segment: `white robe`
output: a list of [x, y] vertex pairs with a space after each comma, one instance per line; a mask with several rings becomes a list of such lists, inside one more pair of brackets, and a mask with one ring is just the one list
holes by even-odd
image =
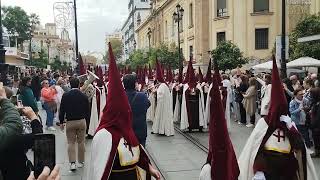
[[174, 135], [173, 113], [172, 110], [172, 100], [170, 91], [168, 87], [165, 83], [161, 83], [157, 90], [157, 101], [155, 117], [153, 123], [152, 129], [154, 134], [165, 134], [166, 136], [170, 136]]
[[[89, 127], [88, 134], [92, 136], [94, 136], [97, 128], [99, 125], [98, 109], [97, 104], [97, 95], [95, 91], [93, 98], [92, 97], [92, 101], [91, 114]], [[96, 87], [94, 88], [98, 88], [98, 89], [100, 88]], [[101, 93], [100, 96], [101, 98]], [[99, 109], [100, 111], [100, 106]]]
[[211, 165], [209, 164], [205, 164], [207, 165], [204, 165], [200, 173], [200, 175], [199, 180], [211, 180]]
[[[188, 115], [186, 101], [185, 94], [189, 87], [188, 83], [187, 85], [186, 83], [183, 88], [182, 102], [181, 109], [181, 118], [180, 129], [182, 130], [186, 130], [189, 126]], [[205, 109], [204, 106], [204, 102], [203, 98], [204, 98], [202, 89], [199, 83], [196, 88], [200, 91], [199, 98], [199, 109], [198, 107], [199, 113], [199, 126], [202, 126], [203, 128], [207, 128], [207, 124], [204, 118], [204, 113]]]
[[[247, 142], [240, 156], [239, 157], [238, 162], [240, 170], [240, 173], [239, 180], [251, 180], [254, 176], [253, 167], [254, 161], [258, 152], [259, 148], [266, 133], [268, 129], [268, 125], [263, 118], [261, 118], [256, 125]], [[308, 179], [306, 180], [318, 180], [317, 173], [316, 173], [314, 165], [309, 153], [307, 151], [307, 169]]]
[[[92, 143], [91, 154], [91, 160], [89, 164], [88, 171], [88, 180], [101, 180], [102, 177], [109, 158], [110, 156], [112, 145], [112, 134], [105, 129], [100, 129], [96, 134], [93, 139]], [[145, 179], [145, 171], [139, 168], [139, 172], [141, 173], [143, 179]], [[126, 151], [130, 153], [129, 154], [128, 158], [133, 158], [129, 149]], [[132, 147], [135, 148], [140, 148], [138, 147]]]
[[176, 102], [174, 106], [175, 106], [173, 117], [173, 121], [175, 122], [179, 122], [180, 120], [181, 112], [181, 108], [179, 98], [179, 96], [177, 92], [176, 98]]
[[223, 80], [222, 83], [223, 83], [223, 87], [225, 87], [227, 91], [227, 97], [225, 111], [225, 116], [227, 123], [228, 130], [230, 128], [231, 124], [231, 109], [230, 105], [231, 101], [230, 101], [232, 97], [232, 93], [231, 82], [228, 80]]
[[103, 110], [106, 105], [106, 96], [107, 88], [106, 90], [103, 86], [102, 90], [99, 91], [101, 92], [100, 99], [100, 114], [103, 114]]
[[155, 114], [156, 104], [155, 99], [155, 95], [152, 93], [150, 93], [149, 96], [149, 100], [151, 105], [150, 106], [147, 111], [147, 121], [153, 122]]
[[209, 87], [208, 93], [207, 94], [207, 98], [205, 111], [204, 116], [204, 121], [207, 123], [205, 124], [209, 124], [210, 120], [210, 103], [211, 101], [210, 92], [212, 88], [212, 82]]

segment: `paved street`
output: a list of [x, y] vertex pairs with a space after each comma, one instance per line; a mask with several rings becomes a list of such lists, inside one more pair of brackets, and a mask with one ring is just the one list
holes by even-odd
[[[206, 159], [207, 155], [195, 145], [183, 136], [177, 132], [174, 137], [169, 137], [161, 136], [149, 134], [146, 148], [151, 158], [160, 170], [165, 180], [177, 180], [181, 179], [186, 180], [198, 180], [200, 170]], [[69, 168], [67, 150], [66, 134], [58, 130], [55, 132], [56, 138], [56, 147], [57, 163], [60, 165], [61, 169], [62, 180], [86, 180], [88, 163], [90, 160], [90, 154], [91, 140], [86, 140], [86, 167], [75, 172], [70, 172]], [[241, 153], [242, 149], [245, 144], [247, 139], [250, 134], [252, 129], [244, 126], [241, 126], [234, 122], [231, 123], [230, 134], [237, 156]], [[208, 146], [208, 133], [192, 133], [190, 135], [197, 140], [203, 145]], [[320, 169], [320, 159], [314, 160], [317, 169]], [[151, 124], [148, 124], [148, 132], [151, 133]], [[40, 115], [44, 118], [45, 113], [43, 111]], [[32, 157], [32, 152], [28, 152], [31, 159]], [[320, 173], [318, 170], [319, 175], [320, 177]]]

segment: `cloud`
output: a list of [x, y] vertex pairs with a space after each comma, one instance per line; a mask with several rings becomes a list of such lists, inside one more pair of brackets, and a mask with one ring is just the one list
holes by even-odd
[[[81, 51], [93, 51], [104, 52], [105, 48], [104, 39], [105, 41], [105, 34], [114, 32], [115, 29], [121, 28], [123, 23], [128, 15], [128, 0], [77, 0], [78, 27], [79, 35], [79, 47]], [[19, 6], [29, 13], [35, 13], [39, 15], [41, 20], [41, 23], [44, 24], [48, 22], [54, 22], [53, 4], [58, 1], [74, 1], [72, 0], [2, 0], [2, 5]], [[74, 36], [71, 32], [69, 36]], [[74, 30], [69, 30], [72, 32]]]

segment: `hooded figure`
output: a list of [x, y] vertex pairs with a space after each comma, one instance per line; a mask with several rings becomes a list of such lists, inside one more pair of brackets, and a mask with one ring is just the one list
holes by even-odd
[[233, 146], [228, 133], [226, 122], [223, 111], [223, 107], [221, 99], [221, 95], [219, 89], [218, 81], [213, 77], [213, 86], [210, 92], [209, 92], [212, 97], [212, 101], [210, 103], [210, 107], [212, 114], [210, 117], [209, 136], [209, 151], [207, 161], [200, 174], [200, 180], [237, 180], [240, 173], [236, 156], [234, 151]]
[[109, 96], [107, 98], [107, 103], [104, 109], [99, 126], [93, 139], [92, 144], [91, 160], [89, 168], [88, 179], [93, 180], [121, 180], [125, 179], [132, 180], [140, 180], [143, 176], [142, 169], [148, 172], [159, 180], [160, 178], [159, 172], [152, 167], [144, 149], [139, 144], [132, 127], [132, 112], [119, 75], [110, 43], [109, 44], [109, 50], [110, 62], [109, 66], [110, 78], [109, 76], [110, 83], [108, 88], [109, 92]]
[[288, 112], [287, 104], [282, 84], [280, 80], [279, 74], [275, 58], [273, 59], [271, 102], [268, 116], [260, 119], [256, 125], [247, 142], [239, 158], [240, 175], [239, 180], [299, 180], [318, 180], [317, 174], [316, 174], [313, 162], [308, 152], [306, 152], [306, 148], [301, 135], [299, 134], [293, 121], [287, 116]]
[[152, 128], [154, 134], [160, 134], [168, 136], [173, 136], [174, 134], [173, 114], [172, 109], [172, 100], [170, 90], [163, 77], [162, 70], [158, 61], [157, 59], [156, 62], [156, 67], [157, 65], [156, 74], [156, 78], [158, 82], [158, 87], [156, 91], [156, 110]]
[[183, 130], [189, 129], [190, 133], [193, 129], [199, 129], [201, 132], [203, 128], [207, 128], [207, 124], [204, 120], [204, 112], [205, 108], [204, 107], [203, 92], [201, 88], [201, 86], [198, 86], [194, 71], [192, 64], [192, 61], [189, 61], [187, 73], [188, 80], [184, 86], [183, 89], [182, 101], [181, 110], [181, 118], [180, 129]]

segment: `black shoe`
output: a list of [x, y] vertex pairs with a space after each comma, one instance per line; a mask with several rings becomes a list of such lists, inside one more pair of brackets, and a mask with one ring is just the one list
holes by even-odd
[[59, 126], [60, 126], [60, 122], [56, 122], [56, 125]]

